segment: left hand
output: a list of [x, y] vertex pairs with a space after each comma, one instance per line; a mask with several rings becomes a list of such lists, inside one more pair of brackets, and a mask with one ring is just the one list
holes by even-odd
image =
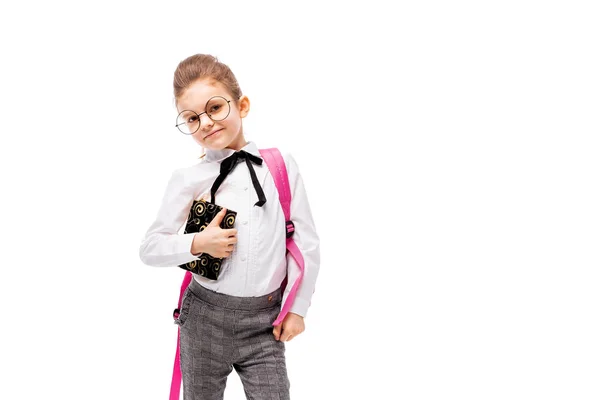
[[305, 330], [304, 322], [304, 318], [296, 313], [288, 312], [282, 323], [274, 327], [273, 332], [275, 339], [284, 342], [289, 341], [293, 338], [301, 333]]

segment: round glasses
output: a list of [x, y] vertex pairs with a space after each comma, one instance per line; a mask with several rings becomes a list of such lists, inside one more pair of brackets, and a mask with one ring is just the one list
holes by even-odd
[[201, 122], [200, 118], [202, 114], [206, 114], [213, 121], [220, 121], [226, 119], [230, 112], [230, 101], [220, 96], [214, 96], [208, 100], [205, 107], [205, 111], [199, 114], [191, 110], [184, 110], [179, 113], [176, 120], [176, 127], [183, 133], [188, 135], [196, 132], [200, 127]]

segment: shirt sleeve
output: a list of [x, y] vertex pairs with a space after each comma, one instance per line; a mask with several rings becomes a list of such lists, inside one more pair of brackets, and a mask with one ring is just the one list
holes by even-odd
[[146, 232], [139, 248], [139, 255], [142, 262], [146, 265], [160, 267], [178, 266], [197, 259], [197, 255], [191, 254], [191, 247], [193, 239], [196, 233], [182, 234], [178, 233], [187, 220], [194, 196], [186, 190], [184, 177], [182, 169], [176, 169], [172, 174], [168, 183], [155, 219]]
[[[296, 161], [289, 153], [284, 158], [289, 179], [292, 197], [290, 209], [290, 218], [294, 224], [295, 230], [292, 237], [303, 255], [305, 265], [303, 278], [299, 286], [290, 311], [304, 317], [306, 316], [316, 285], [316, 281], [320, 267], [320, 240], [316, 230], [303, 180]], [[288, 284], [284, 293], [284, 302], [291, 289], [292, 285], [299, 273], [299, 267], [289, 251], [286, 256], [288, 273]]]

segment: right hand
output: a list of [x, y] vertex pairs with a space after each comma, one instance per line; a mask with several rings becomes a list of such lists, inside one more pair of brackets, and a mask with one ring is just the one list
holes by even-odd
[[233, 252], [234, 244], [237, 243], [237, 229], [223, 229], [219, 226], [221, 223], [226, 213], [226, 209], [224, 207], [213, 219], [207, 227], [203, 231], [196, 234], [194, 241], [200, 240], [199, 246], [201, 252], [209, 254], [214, 257], [221, 258], [228, 257]]

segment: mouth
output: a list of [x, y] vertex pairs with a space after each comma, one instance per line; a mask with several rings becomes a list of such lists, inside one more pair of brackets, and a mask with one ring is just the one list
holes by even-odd
[[211, 133], [204, 137], [204, 141], [205, 140], [208, 138], [213, 136], [222, 130], [224, 128], [220, 128], [222, 129], [219, 129]]

